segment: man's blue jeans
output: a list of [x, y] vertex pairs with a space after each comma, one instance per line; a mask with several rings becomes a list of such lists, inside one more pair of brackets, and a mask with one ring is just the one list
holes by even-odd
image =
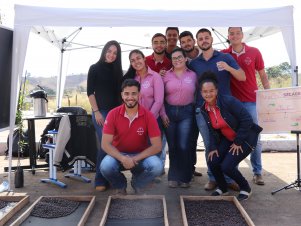
[[[95, 117], [95, 115], [92, 111], [92, 120], [96, 131], [100, 146], [98, 151], [97, 154], [96, 172], [95, 177], [95, 186], [107, 186], [108, 184], [107, 180], [104, 178], [100, 171], [100, 169], [99, 167], [101, 162], [106, 155], [106, 153], [102, 150], [101, 145], [102, 135], [102, 131], [103, 127], [98, 125], [96, 122]], [[100, 112], [105, 120], [109, 111], [107, 110], [100, 110]]]
[[[163, 165], [161, 160], [157, 155], [153, 155], [146, 158], [140, 161], [138, 165], [131, 169], [130, 170], [132, 174], [132, 181], [131, 183], [134, 189], [140, 188], [144, 188], [153, 181], [154, 178], [161, 175], [163, 169]], [[121, 171], [125, 170], [121, 163], [116, 159], [109, 155], [106, 155], [102, 161], [100, 165], [100, 170], [102, 174], [114, 189], [123, 189], [127, 187], [127, 181], [125, 175]], [[121, 153], [125, 155], [132, 156], [136, 154]]]
[[[205, 150], [205, 155], [207, 166], [207, 172], [209, 180], [210, 181], [215, 181], [215, 179], [209, 167], [208, 166], [208, 161], [207, 163], [208, 158], [209, 144], [210, 138], [209, 129], [206, 121], [204, 117], [201, 112], [197, 111], [196, 113], [196, 117], [197, 125], [199, 129], [199, 131], [203, 139]], [[225, 175], [226, 182], [229, 183], [233, 183], [233, 180], [227, 176]]]
[[194, 106], [191, 104], [183, 106], [176, 106], [165, 104], [165, 109], [170, 121], [169, 125], [166, 129], [166, 136], [168, 144], [169, 150], [169, 155], [170, 165], [168, 175], [168, 181], [175, 181], [185, 183], [189, 183], [192, 178], [192, 170], [191, 149], [192, 145], [191, 140], [193, 126]]
[[[257, 175], [261, 175], [262, 171], [262, 159], [261, 161], [262, 146], [260, 140], [260, 136], [259, 136], [257, 144], [255, 150], [251, 152], [250, 157], [251, 164], [253, 169], [253, 173]], [[242, 103], [252, 117], [254, 123], [258, 124], [257, 114], [256, 107], [256, 103], [254, 102], [242, 102]]]

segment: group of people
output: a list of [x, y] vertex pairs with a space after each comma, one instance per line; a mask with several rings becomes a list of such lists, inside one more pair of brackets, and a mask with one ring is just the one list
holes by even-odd
[[[261, 146], [258, 138], [262, 128], [257, 125], [256, 102], [256, 94], [257, 86], [255, 74], [258, 70], [264, 89], [269, 89], [269, 83], [264, 68], [264, 62], [258, 49], [248, 46], [242, 42], [243, 32], [241, 27], [228, 27], [228, 37], [231, 47], [221, 51], [213, 50], [213, 38], [209, 29], [203, 28], [198, 31], [195, 40], [191, 32], [187, 31], [179, 32], [178, 27], [167, 27], [165, 34], [157, 33], [151, 39], [153, 54], [145, 57], [142, 51], [135, 49], [129, 53], [130, 66], [127, 72], [123, 75], [121, 64], [121, 49], [118, 41], [109, 41], [104, 47], [99, 61], [91, 66], [88, 73], [87, 93], [92, 110], [92, 118], [101, 145], [98, 151], [95, 181], [96, 190], [103, 191], [110, 187], [114, 188], [118, 194], [126, 194], [127, 181], [122, 171], [130, 170], [132, 174], [131, 185], [137, 193], [141, 192], [165, 172], [164, 168], [166, 155], [165, 148], [167, 140], [169, 157], [168, 186], [172, 188], [178, 187], [188, 188], [194, 176], [203, 175], [195, 170], [197, 141], [200, 133], [203, 139], [209, 179], [205, 186], [206, 190], [215, 190], [211, 195], [218, 196], [227, 194], [229, 188], [239, 191], [238, 200], [247, 200], [251, 193], [251, 188], [248, 182], [239, 171], [239, 163], [251, 153], [251, 159], [254, 175], [253, 180], [255, 184], [264, 185], [264, 181], [262, 177]], [[176, 46], [179, 40], [180, 46]]]

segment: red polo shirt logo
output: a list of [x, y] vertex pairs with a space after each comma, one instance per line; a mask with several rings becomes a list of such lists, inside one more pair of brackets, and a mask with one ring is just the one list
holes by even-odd
[[144, 131], [145, 130], [141, 127], [140, 126], [137, 130], [138, 135], [141, 135], [139, 136], [143, 135]]
[[246, 65], [250, 65], [252, 62], [251, 58], [250, 57], [246, 57], [245, 60], [244, 60]]

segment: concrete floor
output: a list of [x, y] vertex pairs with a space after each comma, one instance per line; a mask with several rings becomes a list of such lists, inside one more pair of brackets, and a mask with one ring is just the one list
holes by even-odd
[[[271, 196], [271, 191], [282, 187], [297, 180], [297, 168], [296, 164], [297, 160], [296, 153], [290, 152], [288, 153], [284, 152], [274, 153], [270, 152], [262, 154], [264, 170], [263, 173], [266, 185], [262, 186], [251, 184], [252, 188], [252, 195], [250, 199], [241, 203], [245, 210], [256, 225], [269, 226], [296, 226], [301, 224], [301, 192], [295, 189], [283, 190]], [[13, 195], [30, 195], [30, 202], [5, 225], [8, 225], [19, 216], [36, 200], [41, 196], [64, 195], [96, 195], [96, 203], [86, 223], [87, 226], [94, 226], [99, 225], [101, 219], [107, 202], [108, 196], [112, 194], [112, 190], [101, 192], [94, 191], [93, 184], [87, 184], [69, 179], [63, 178], [64, 172], [58, 172], [58, 179], [69, 185], [65, 189], [54, 186], [56, 185], [45, 184], [40, 182], [40, 178], [47, 178], [49, 172], [42, 170], [38, 170], [34, 176], [30, 171], [25, 171], [24, 176], [25, 186], [16, 190], [12, 181]], [[166, 199], [168, 215], [169, 225], [174, 226], [183, 226], [182, 222], [179, 195], [190, 195], [203, 196], [210, 195], [211, 192], [207, 192], [203, 188], [207, 180], [207, 176], [196, 177], [190, 188], [186, 189], [180, 188], [172, 189], [167, 187], [167, 179], [165, 174], [162, 179], [161, 183], [155, 184], [147, 194], [158, 195], [164, 195]], [[247, 179], [252, 183], [252, 173], [250, 167], [250, 161], [247, 159], [240, 164], [240, 169]], [[0, 183], [3, 179], [7, 179], [7, 173], [4, 173], [3, 167], [8, 165], [8, 162], [4, 156], [0, 156]], [[198, 152], [198, 170], [205, 174], [206, 171], [204, 159], [204, 152]], [[93, 180], [94, 172], [87, 172], [83, 174]], [[23, 159], [21, 165], [27, 165], [29, 161], [28, 159]], [[129, 185], [127, 193], [132, 194], [133, 192]], [[237, 192], [230, 192], [231, 195], [237, 195]], [[2, 192], [0, 195], [7, 195], [7, 192]], [[13, 160], [13, 165], [16, 165], [16, 160]], [[165, 167], [168, 168], [168, 161]]]

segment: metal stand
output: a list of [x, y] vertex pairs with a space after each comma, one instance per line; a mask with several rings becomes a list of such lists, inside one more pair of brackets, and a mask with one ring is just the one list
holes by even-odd
[[301, 131], [291, 131], [292, 134], [296, 134], [297, 146], [297, 179], [292, 183], [279, 189], [272, 191], [271, 194], [273, 195], [278, 192], [282, 190], [287, 190], [292, 188], [296, 188], [297, 190], [301, 191], [301, 187], [300, 172], [300, 158], [299, 141], [299, 135], [301, 132]]
[[69, 173], [65, 175], [66, 178], [70, 178], [82, 181], [86, 183], [91, 183], [91, 179], [88, 178], [82, 175], [81, 176], [82, 163], [85, 161], [81, 160], [77, 160], [74, 164], [74, 166], [73, 173]]
[[66, 184], [62, 182], [57, 179], [57, 170], [55, 165], [54, 164], [54, 153], [56, 144], [56, 137], [58, 132], [56, 130], [52, 130], [47, 132], [49, 135], [53, 135], [53, 142], [55, 143], [49, 144], [43, 144], [42, 147], [49, 150], [49, 178], [43, 179], [41, 179], [41, 182], [45, 183], [49, 183], [54, 184], [62, 188], [66, 188], [67, 186]]

